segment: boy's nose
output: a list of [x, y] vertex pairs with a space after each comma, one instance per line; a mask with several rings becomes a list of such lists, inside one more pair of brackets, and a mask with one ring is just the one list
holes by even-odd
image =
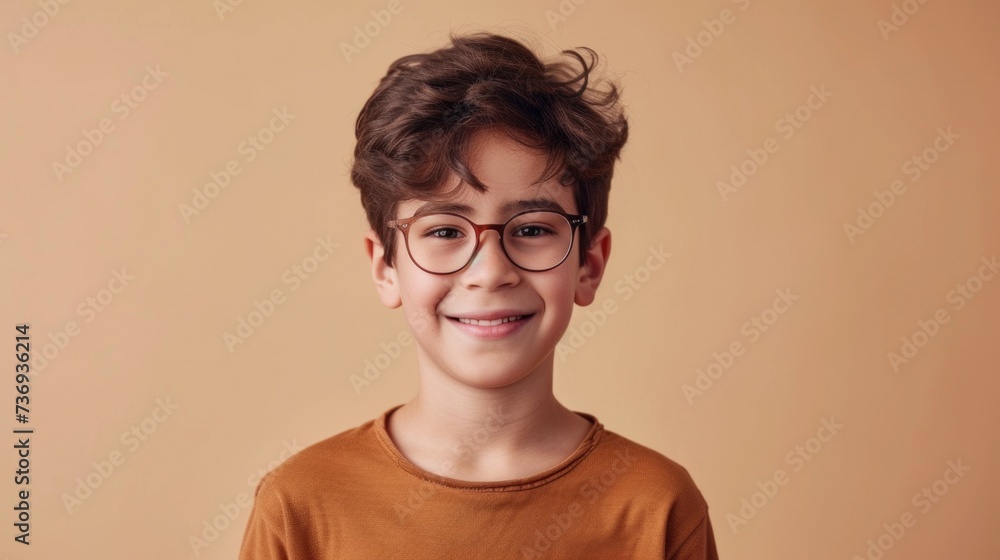
[[482, 232], [478, 249], [471, 262], [464, 272], [463, 279], [466, 284], [492, 288], [516, 283], [519, 277], [517, 267], [509, 259], [503, 249], [498, 231], [491, 230]]

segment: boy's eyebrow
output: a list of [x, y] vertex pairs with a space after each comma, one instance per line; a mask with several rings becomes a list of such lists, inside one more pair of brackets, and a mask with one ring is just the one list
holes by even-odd
[[[559, 203], [553, 200], [545, 198], [534, 198], [512, 201], [504, 204], [500, 209], [501, 215], [507, 215], [522, 211], [533, 210], [550, 210], [560, 212], [566, 212]], [[414, 215], [430, 214], [441, 212], [451, 212], [466, 215], [473, 213], [473, 208], [467, 205], [450, 202], [427, 202], [419, 207], [414, 213]]]

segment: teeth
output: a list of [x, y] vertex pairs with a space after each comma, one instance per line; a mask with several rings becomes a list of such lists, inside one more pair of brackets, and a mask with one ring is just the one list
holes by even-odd
[[524, 316], [513, 316], [510, 317], [492, 320], [482, 320], [462, 318], [458, 318], [459, 321], [466, 324], [481, 326], [493, 326], [521, 319]]

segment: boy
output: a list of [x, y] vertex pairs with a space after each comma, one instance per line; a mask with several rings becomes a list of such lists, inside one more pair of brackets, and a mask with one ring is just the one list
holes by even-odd
[[610, 231], [604, 226], [613, 167], [629, 130], [613, 84], [603, 93], [589, 87], [591, 66], [576, 51], [565, 51], [583, 65], [541, 62], [521, 43], [502, 36], [480, 33], [451, 39], [452, 45], [430, 53], [407, 56], [395, 61], [359, 114], [352, 175], [371, 227], [364, 240], [379, 298], [388, 308], [402, 307], [417, 343], [419, 390], [411, 401], [385, 411], [378, 418], [309, 446], [260, 481], [241, 549], [241, 559], [626, 559], [717, 559], [707, 504], [685, 469], [664, 456], [608, 430], [590, 414], [571, 411], [555, 400], [552, 387], [554, 350], [569, 323], [574, 305], [592, 304], [611, 250]]

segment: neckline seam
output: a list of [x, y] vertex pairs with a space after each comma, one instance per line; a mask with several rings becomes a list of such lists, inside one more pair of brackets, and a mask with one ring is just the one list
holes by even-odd
[[596, 417], [588, 413], [573, 412], [593, 422], [591, 429], [574, 452], [557, 465], [533, 475], [516, 479], [493, 481], [464, 481], [435, 474], [416, 465], [404, 457], [389, 436], [386, 427], [386, 420], [389, 414], [403, 405], [397, 405], [381, 414], [373, 423], [373, 430], [381, 447], [395, 465], [420, 482], [430, 483], [448, 489], [472, 492], [510, 492], [530, 490], [550, 483], [570, 473], [595, 450], [606, 430]]

